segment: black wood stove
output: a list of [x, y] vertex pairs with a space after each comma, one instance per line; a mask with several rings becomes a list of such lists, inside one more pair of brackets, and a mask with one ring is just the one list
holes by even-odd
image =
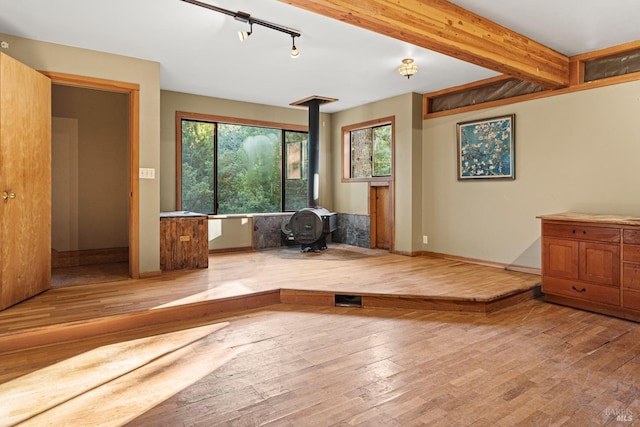
[[327, 249], [326, 236], [337, 229], [337, 215], [325, 209], [318, 206], [319, 182], [319, 125], [320, 117], [319, 108], [321, 104], [335, 101], [337, 99], [321, 97], [312, 97], [291, 104], [308, 107], [309, 126], [308, 141], [308, 207], [295, 212], [292, 216], [288, 224], [283, 225], [282, 230], [288, 240], [292, 240], [301, 245], [301, 251], [317, 251]]

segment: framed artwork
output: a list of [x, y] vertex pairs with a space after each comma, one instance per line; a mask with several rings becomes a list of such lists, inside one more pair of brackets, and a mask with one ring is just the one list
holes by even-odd
[[457, 125], [458, 180], [479, 179], [515, 179], [515, 114], [459, 123]]

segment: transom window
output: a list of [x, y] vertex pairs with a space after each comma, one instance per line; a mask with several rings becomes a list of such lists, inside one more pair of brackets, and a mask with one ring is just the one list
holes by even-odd
[[343, 137], [343, 180], [359, 181], [390, 180], [393, 174], [393, 163], [394, 119], [391, 117], [343, 127], [342, 131]]
[[307, 145], [308, 133], [303, 126], [278, 124], [186, 113], [177, 113], [176, 118], [178, 128], [177, 155], [177, 209], [210, 214], [233, 214], [266, 213], [297, 210], [307, 205]]

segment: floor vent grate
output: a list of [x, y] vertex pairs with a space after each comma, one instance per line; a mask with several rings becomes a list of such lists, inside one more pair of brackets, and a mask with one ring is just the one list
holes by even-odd
[[335, 307], [362, 307], [362, 297], [353, 295], [335, 295]]

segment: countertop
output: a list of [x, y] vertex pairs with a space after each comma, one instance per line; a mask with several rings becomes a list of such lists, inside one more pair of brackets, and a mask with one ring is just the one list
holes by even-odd
[[186, 211], [175, 211], [171, 212], [160, 212], [160, 218], [186, 217], [206, 217], [207, 215], [205, 214]]
[[619, 215], [601, 214], [575, 213], [573, 212], [567, 212], [563, 213], [559, 213], [546, 215], [540, 215], [536, 217], [543, 220], [556, 221], [567, 221], [582, 222], [625, 225], [633, 225], [637, 226], [640, 225], [640, 217]]

